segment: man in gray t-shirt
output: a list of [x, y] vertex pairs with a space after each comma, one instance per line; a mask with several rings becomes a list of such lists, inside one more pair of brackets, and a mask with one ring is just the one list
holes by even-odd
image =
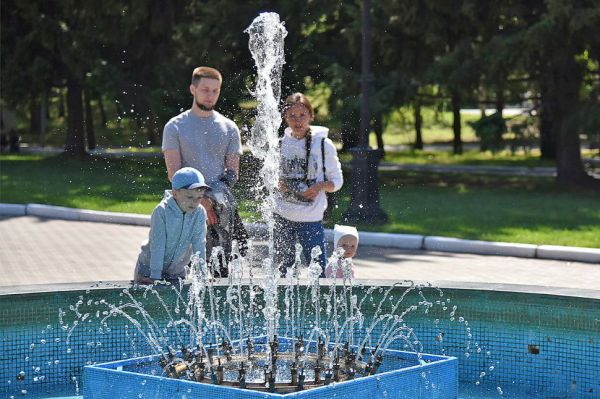
[[213, 185], [224, 177], [229, 166], [237, 173], [241, 151], [240, 134], [236, 124], [213, 109], [208, 116], [202, 117], [195, 113], [192, 108], [183, 112], [169, 121], [164, 128], [162, 149], [165, 153], [165, 158], [169, 157], [172, 151], [179, 155], [181, 167], [192, 167], [202, 172], [209, 185]]
[[[235, 206], [235, 201], [229, 189], [238, 181], [240, 157], [242, 153], [240, 131], [234, 122], [214, 110], [220, 94], [222, 79], [220, 72], [210, 67], [198, 67], [193, 72], [189, 90], [193, 97], [192, 107], [171, 119], [164, 127], [162, 145], [169, 181], [177, 170], [183, 167], [192, 167], [198, 169], [204, 176], [209, 186], [216, 192], [225, 192], [225, 201]], [[207, 225], [217, 230], [223, 223], [224, 215], [217, 215], [215, 197], [206, 196], [201, 202], [207, 213]], [[240, 243], [240, 247], [244, 247], [247, 234], [237, 211], [233, 209], [234, 213], [230, 217], [233, 229], [230, 239], [237, 239]], [[210, 242], [210, 236], [206, 240]]]

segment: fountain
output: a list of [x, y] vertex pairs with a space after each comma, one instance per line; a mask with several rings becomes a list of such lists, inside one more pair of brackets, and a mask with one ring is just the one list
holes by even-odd
[[[319, 389], [341, 383], [364, 386], [382, 370], [388, 371], [386, 378], [393, 384], [401, 384], [406, 374], [402, 370], [429, 374], [427, 381], [435, 380], [438, 389], [430, 389], [428, 393], [410, 397], [457, 397], [457, 360], [451, 357], [424, 355], [411, 328], [404, 323], [403, 316], [417, 307], [400, 308], [403, 296], [389, 313], [381, 312], [382, 302], [371, 323], [365, 324], [362, 306], [353, 290], [352, 282], [344, 278], [339, 285], [336, 279], [328, 287], [320, 286], [321, 267], [316, 260], [321, 250], [316, 246], [312, 252], [313, 258], [308, 267], [308, 286], [300, 288], [300, 259], [301, 247], [297, 246], [297, 261], [286, 281], [280, 282], [278, 268], [273, 262], [273, 197], [278, 181], [278, 131], [281, 121], [279, 109], [283, 55], [283, 41], [287, 33], [277, 14], [263, 13], [255, 19], [246, 31], [250, 35], [249, 46], [257, 67], [258, 76], [254, 95], [258, 101], [258, 112], [249, 145], [255, 157], [262, 161], [260, 193], [265, 193], [262, 209], [263, 219], [267, 221], [270, 245], [268, 255], [262, 262], [262, 279], [245, 281], [244, 270], [248, 270], [247, 260], [240, 255], [234, 242], [225, 299], [220, 310], [208, 264], [197, 256], [192, 259], [189, 276], [189, 289], [183, 319], [171, 319], [170, 325], [185, 325], [186, 338], [176, 329], [180, 339], [176, 345], [165, 344], [163, 333], [142, 305], [127, 292], [131, 302], [119, 305], [110, 304], [107, 316], [100, 321], [103, 325], [109, 317], [118, 316], [128, 319], [154, 348], [155, 356], [87, 367], [85, 373], [84, 397], [105, 398], [123, 391], [125, 385], [105, 382], [115, 374], [125, 372], [136, 393], [148, 392], [136, 383], [136, 378], [147, 381], [155, 376], [142, 371], [158, 363], [163, 374], [169, 378], [161, 384], [178, 386], [181, 381], [197, 383], [188, 388], [201, 395], [220, 389], [239, 389], [244, 391], [234, 393], [238, 397], [252, 397], [257, 392], [283, 394], [309, 390], [319, 397]], [[412, 352], [388, 350], [389, 343], [404, 339]], [[282, 314], [286, 325], [284, 336], [278, 336]], [[337, 266], [342, 252], [337, 252], [328, 260]], [[263, 323], [263, 335], [255, 335], [258, 319]], [[372, 331], [381, 322], [384, 332], [373, 337]], [[214, 249], [211, 264], [218, 264], [219, 249]], [[223, 311], [233, 325], [223, 325]], [[418, 387], [424, 380], [419, 374], [415, 374]], [[421, 306], [433, 306], [424, 297]], [[133, 308], [141, 320], [129, 313]], [[183, 299], [182, 290], [177, 294]]]
[[[458, 394], [458, 380], [476, 388], [491, 379], [490, 390], [495, 397], [505, 394], [500, 384], [523, 389], [550, 387], [550, 392], [574, 392], [583, 398], [596, 395], [593, 366], [598, 350], [597, 340], [587, 337], [589, 314], [597, 314], [597, 301], [580, 301], [581, 313], [574, 316], [572, 307], [550, 321], [534, 332], [518, 325], [517, 318], [537, 312], [535, 305], [527, 309], [524, 297], [511, 304], [507, 298], [486, 302], [502, 294], [453, 291], [453, 301], [441, 289], [405, 281], [385, 287], [361, 286], [348, 279], [319, 280], [320, 266], [313, 260], [307, 269], [300, 268], [300, 248], [296, 248], [296, 262], [285, 279], [280, 279], [272, 260], [272, 246], [257, 273], [251, 264], [253, 245], [246, 259], [240, 256], [235, 244], [227, 281], [213, 281], [208, 263], [193, 257], [187, 284], [109, 289], [101, 285], [85, 292], [40, 294], [13, 299], [0, 320], [5, 359], [0, 359], [0, 392], [32, 397], [56, 396], [55, 386], [67, 386], [66, 391], [89, 398], [128, 397], [271, 397], [290, 396], [308, 398], [339, 397], [416, 397], [455, 398]], [[278, 109], [285, 30], [276, 14], [261, 14], [247, 30], [258, 73], [255, 95], [258, 100], [258, 114], [250, 144], [256, 157], [263, 161], [262, 185], [256, 193], [272, 193], [277, 177], [277, 131], [281, 121]], [[478, 298], [468, 311], [477, 319], [474, 327], [457, 309], [456, 302], [468, 303], [472, 296]], [[582, 331], [566, 338], [570, 345], [565, 345], [555, 326], [564, 322]], [[535, 362], [543, 369], [570, 370], [567, 377], [544, 379]], [[540, 313], [547, 317], [547, 308], [560, 309], [563, 299], [545, 299]], [[270, 222], [271, 196], [265, 195], [263, 218]], [[40, 320], [38, 315], [54, 314], [59, 303], [59, 325], [54, 326], [54, 316]], [[572, 361], [565, 349], [589, 353]], [[530, 368], [515, 360], [522, 353], [528, 353]], [[498, 319], [509, 320], [511, 327], [495, 325]], [[328, 261], [336, 265], [340, 254], [335, 252]], [[492, 352], [501, 353], [503, 364], [492, 357]], [[81, 365], [86, 365], [81, 382]], [[455, 356], [461, 356], [460, 366]]]
[[[190, 284], [185, 295], [181, 287], [170, 287], [175, 294], [177, 311], [170, 311], [164, 300], [158, 300], [171, 317], [166, 328], [160, 326], [143, 304], [127, 289], [123, 293], [128, 300], [116, 305], [100, 300], [107, 310], [101, 312], [100, 325], [109, 330], [109, 319], [120, 318], [128, 320], [151, 346], [154, 355], [89, 366], [85, 368], [84, 397], [105, 398], [128, 389], [133, 393], [146, 393], [160, 382], [162, 390], [179, 389], [182, 383], [192, 392], [201, 395], [234, 388], [236, 397], [254, 397], [258, 393], [285, 394], [303, 391], [315, 392], [313, 397], [321, 397], [323, 389], [345, 390], [344, 385], [371, 384], [370, 390], [375, 393], [384, 380], [391, 384], [402, 384], [411, 397], [457, 397], [457, 360], [453, 357], [424, 354], [417, 336], [404, 320], [407, 315], [418, 310], [427, 311], [437, 305], [425, 297], [419, 285], [408, 285], [401, 296], [396, 298], [390, 293], [402, 285], [393, 286], [382, 292], [379, 302], [372, 301], [376, 287], [354, 287], [350, 280], [332, 280], [328, 285], [320, 286], [317, 272], [308, 285], [301, 281], [295, 264], [287, 281], [278, 287], [274, 310], [265, 311], [269, 300], [251, 276], [244, 276], [244, 258], [239, 257], [231, 263], [228, 285], [219, 287], [212, 278], [206, 262], [196, 256], [192, 263]], [[271, 330], [268, 321], [271, 314], [282, 314], [284, 320], [273, 335], [258, 335]], [[396, 341], [402, 341], [409, 351], [392, 350], [388, 347]], [[127, 382], [114, 383], [115, 373], [126, 373]], [[161, 298], [161, 288], [148, 287], [146, 292]], [[417, 303], [406, 304], [406, 298], [414, 290]], [[427, 386], [431, 387], [420, 394], [415, 394], [415, 389]], [[370, 315], [365, 317], [365, 309], [373, 307]], [[330, 260], [336, 262], [339, 254], [334, 254]]]

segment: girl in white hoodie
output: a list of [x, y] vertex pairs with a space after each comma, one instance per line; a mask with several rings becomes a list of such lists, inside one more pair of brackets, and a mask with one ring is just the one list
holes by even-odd
[[314, 247], [320, 247], [321, 253], [317, 258], [324, 272], [325, 265], [323, 215], [327, 205], [326, 192], [334, 192], [340, 189], [343, 183], [342, 171], [335, 146], [327, 136], [328, 128], [309, 125], [314, 118], [314, 112], [309, 100], [301, 93], [295, 93], [287, 97], [283, 111], [283, 116], [288, 126], [281, 141], [281, 157], [279, 191], [275, 198], [275, 258], [282, 276], [287, 273], [287, 269], [293, 265], [295, 258], [295, 242], [301, 243], [306, 264], [311, 261], [311, 252]]

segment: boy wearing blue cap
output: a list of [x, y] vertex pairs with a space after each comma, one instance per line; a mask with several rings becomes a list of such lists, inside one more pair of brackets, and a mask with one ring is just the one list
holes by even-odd
[[186, 167], [177, 171], [172, 178], [172, 190], [166, 190], [163, 199], [154, 209], [151, 216], [151, 226], [148, 240], [142, 245], [135, 271], [134, 282], [144, 284], [150, 284], [157, 280], [177, 280], [186, 276], [186, 267], [189, 263], [192, 254], [199, 252], [201, 257], [205, 260], [206, 252], [206, 210], [198, 205], [208, 187], [202, 174], [197, 169]]

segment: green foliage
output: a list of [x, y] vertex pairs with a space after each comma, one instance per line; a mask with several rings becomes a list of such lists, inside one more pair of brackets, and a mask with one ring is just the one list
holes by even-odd
[[[361, 0], [337, 2], [319, 0], [304, 2], [292, 1], [240, 0], [172, 2], [158, 0], [108, 1], [29, 1], [3, 0], [2, 6], [2, 54], [0, 70], [3, 99], [28, 121], [33, 134], [40, 104], [48, 99], [50, 108], [56, 107], [55, 93], [64, 92], [68, 82], [76, 82], [91, 93], [99, 144], [134, 145], [157, 145], [165, 122], [190, 104], [188, 88], [192, 68], [202, 64], [216, 66], [226, 77], [218, 109], [241, 124], [252, 124], [253, 110], [247, 107], [255, 73], [247, 47], [248, 37], [243, 31], [261, 10], [278, 11], [288, 30], [282, 96], [295, 91], [308, 91], [319, 103], [320, 120], [340, 128], [345, 146], [355, 145], [359, 121], [361, 34]], [[528, 101], [552, 122], [551, 138], [570, 155], [558, 159], [577, 168], [576, 141], [563, 139], [582, 133], [597, 138], [597, 126], [592, 114], [598, 105], [600, 45], [600, 4], [593, 0], [570, 0], [486, 2], [472, 0], [442, 1], [383, 0], [372, 3], [373, 76], [370, 106], [375, 121], [384, 121], [385, 143], [407, 141], [394, 134], [415, 129], [402, 126], [396, 115], [398, 108], [417, 106], [448, 111], [452, 100], [463, 108], [494, 104], [499, 110], [506, 105]], [[65, 125], [51, 108], [49, 142], [60, 143], [59, 137], [65, 138]], [[99, 126], [99, 99], [107, 107], [109, 126]], [[448, 134], [450, 125], [441, 125], [434, 128]], [[496, 147], [498, 135], [494, 132], [489, 145]], [[563, 123], [577, 113], [578, 123]], [[424, 134], [434, 134], [430, 126], [424, 126]], [[470, 139], [471, 129], [464, 129], [465, 140]]]
[[505, 143], [502, 136], [507, 130], [506, 122], [500, 113], [496, 112], [488, 116], [483, 117], [476, 121], [468, 123], [473, 127], [476, 135], [480, 138], [481, 151], [485, 151], [489, 150], [493, 153], [497, 152], [504, 148]]

